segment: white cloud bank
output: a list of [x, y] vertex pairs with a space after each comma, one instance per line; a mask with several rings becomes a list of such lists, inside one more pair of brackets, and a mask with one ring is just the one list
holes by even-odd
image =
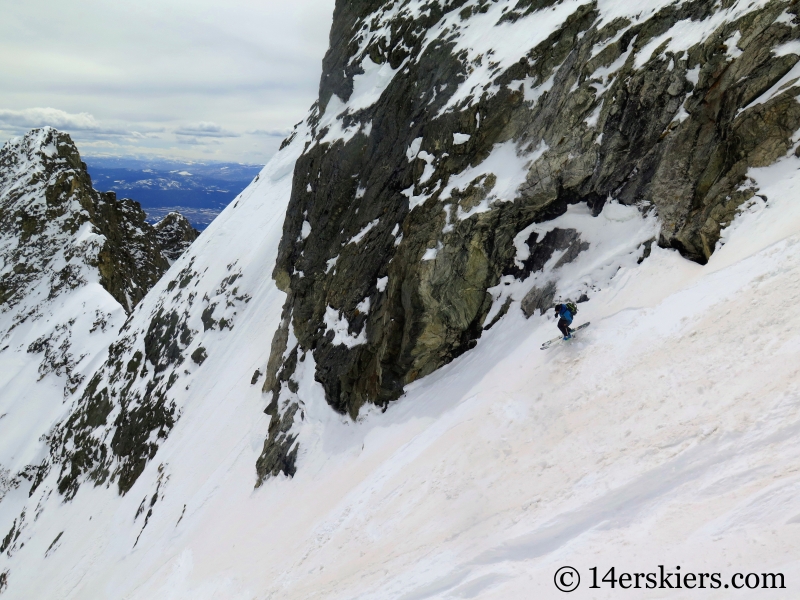
[[78, 0], [68, 3], [54, 3], [50, 0], [31, 0], [6, 6], [0, 25], [0, 55], [15, 58], [0, 63], [0, 142], [35, 126], [52, 125], [71, 134], [84, 154], [157, 155], [177, 158], [234, 160], [251, 163], [267, 161], [285, 135], [303, 117], [317, 95], [322, 57], [326, 51], [334, 0], [304, 0], [295, 4], [273, 0], [236, 0], [222, 4], [209, 0], [178, 0], [105, 2], [101, 0]]
[[200, 122], [200, 123], [188, 125], [180, 128], [175, 131], [176, 135], [202, 137], [218, 138], [233, 137], [239, 137], [241, 134], [226, 130], [220, 126], [212, 122]]
[[99, 125], [93, 115], [84, 112], [76, 114], [67, 113], [61, 109], [49, 108], [32, 108], [21, 110], [0, 109], [0, 123], [15, 127], [34, 128], [48, 125], [59, 129], [82, 130], [94, 130], [99, 129]]

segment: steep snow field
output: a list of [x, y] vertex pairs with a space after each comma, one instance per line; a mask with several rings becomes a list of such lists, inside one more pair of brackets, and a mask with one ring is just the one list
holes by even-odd
[[[703, 268], [659, 247], [638, 266], [631, 247], [606, 260], [621, 267], [581, 308], [577, 322], [593, 322], [578, 339], [541, 352], [539, 344], [558, 333], [550, 315], [524, 319], [516, 303], [470, 352], [414, 385], [385, 412], [363, 412], [356, 424], [333, 413], [325, 403], [309, 353], [298, 368], [304, 411], [297, 476], [271, 479], [256, 490], [254, 468], [268, 423], [260, 386], [249, 384], [254, 370], [265, 365], [284, 297], [270, 281], [295, 159], [305, 142], [301, 134], [205, 232], [191, 250], [204, 287], [212, 289], [234, 256], [240, 260], [242, 289], [252, 296], [230, 332], [207, 331], [208, 360], [182, 377], [178, 396], [183, 416], [127, 496], [85, 483], [70, 503], [51, 491], [27, 501], [27, 485], [11, 491], [0, 505], [0, 531], [8, 531], [22, 503], [36, 501], [12, 556], [0, 568], [9, 568], [7, 598], [154, 599], [373, 598], [558, 598], [552, 576], [561, 565], [577, 567], [584, 579], [574, 598], [613, 598], [620, 589], [588, 589], [591, 568], [653, 573], [660, 564], [687, 572], [720, 572], [724, 583], [736, 572], [783, 572], [789, 589], [769, 597], [793, 597], [798, 579], [800, 508], [800, 304], [800, 160], [792, 156], [750, 174], [767, 201], [757, 200], [727, 229], [723, 245]], [[137, 309], [132, 326], [152, 309], [167, 282], [192, 259], [184, 255]], [[647, 596], [729, 598], [730, 591], [650, 590]], [[735, 597], [758, 597], [765, 592], [742, 590]], [[54, 472], [40, 489], [53, 489]]]
[[[11, 291], [0, 285], [0, 295], [3, 299], [0, 315], [0, 501], [5, 496], [10, 477], [30, 465], [39, 463], [47, 452], [39, 439], [57, 421], [64, 416], [65, 396], [102, 363], [106, 349], [115, 338], [125, 319], [125, 309], [102, 287], [96, 261], [106, 239], [90, 224], [88, 213], [76, 197], [68, 197], [60, 208], [49, 207], [46, 191], [57, 185], [59, 178], [77, 176], [74, 168], [59, 152], [59, 139], [53, 129], [45, 128], [23, 137], [14, 138], [2, 146], [4, 167], [0, 180], [0, 204], [3, 222], [0, 227], [0, 274]], [[20, 236], [11, 223], [20, 221], [25, 214], [34, 224], [28, 236]], [[24, 287], [12, 279], [15, 272], [26, 278]], [[42, 230], [37, 231], [36, 219], [42, 222]]]
[[[68, 366], [73, 377], [87, 378], [102, 364], [107, 347], [115, 338], [125, 319], [124, 309], [98, 282], [99, 277], [87, 269], [83, 275], [91, 282], [67, 293], [61, 294], [51, 301], [44, 301], [50, 291], [49, 281], [39, 281], [29, 296], [29, 302], [19, 312], [0, 314], [0, 329], [3, 333], [0, 355], [0, 500], [4, 496], [3, 477], [20, 471], [27, 465], [38, 464], [46, 454], [45, 446], [38, 441], [56, 421], [66, 416], [64, 362]], [[32, 352], [31, 345], [42, 339], [48, 340], [46, 355], [62, 352], [67, 356], [61, 362], [60, 373], [46, 368], [40, 354]], [[15, 326], [14, 318], [23, 311], [38, 304], [40, 317]]]

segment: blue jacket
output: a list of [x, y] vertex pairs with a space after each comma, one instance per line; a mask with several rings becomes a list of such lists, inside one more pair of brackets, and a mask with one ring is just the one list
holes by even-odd
[[559, 317], [567, 321], [568, 324], [571, 324], [573, 320], [573, 315], [564, 304], [559, 304], [556, 308], [557, 313]]

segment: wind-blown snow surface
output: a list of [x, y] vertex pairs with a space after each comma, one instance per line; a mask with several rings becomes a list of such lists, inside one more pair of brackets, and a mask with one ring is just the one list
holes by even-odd
[[[242, 271], [239, 286], [253, 297], [229, 331], [207, 331], [201, 341], [210, 355], [174, 385], [183, 416], [129, 493], [120, 499], [114, 490], [83, 485], [70, 503], [53, 494], [33, 495], [24, 531], [11, 557], [3, 554], [0, 572], [8, 568], [7, 598], [153, 599], [372, 598], [501, 598], [560, 597], [552, 582], [556, 568], [570, 564], [583, 572], [584, 584], [573, 597], [612, 598], [619, 590], [587, 590], [590, 566], [648, 572], [663, 564], [701, 572], [783, 572], [790, 587], [798, 574], [800, 419], [800, 303], [800, 160], [791, 155], [773, 166], [749, 173], [768, 201], [755, 203], [727, 230], [723, 245], [704, 268], [658, 247], [641, 265], [625, 260], [616, 275], [581, 308], [577, 322], [592, 321], [592, 326], [572, 343], [541, 352], [538, 345], [556, 332], [549, 315], [525, 320], [516, 306], [465, 355], [409, 388], [386, 412], [363, 412], [356, 424], [332, 412], [324, 401], [310, 353], [297, 369], [304, 412], [296, 477], [270, 479], [256, 490], [254, 469], [267, 425], [260, 385], [250, 384], [252, 372], [265, 364], [284, 298], [267, 276], [274, 262], [294, 161], [304, 141], [300, 135], [191, 247], [196, 270], [207, 273], [200, 286], [212, 288], [235, 256]], [[28, 489], [18, 488], [0, 503], [0, 531], [7, 531], [27, 500]], [[169, 275], [136, 309], [132, 330], [164, 295]], [[705, 591], [705, 598], [729, 598], [727, 591]], [[683, 589], [659, 597], [694, 597]], [[173, 268], [179, 270], [193, 259], [184, 255]], [[53, 488], [53, 473], [40, 488]]]

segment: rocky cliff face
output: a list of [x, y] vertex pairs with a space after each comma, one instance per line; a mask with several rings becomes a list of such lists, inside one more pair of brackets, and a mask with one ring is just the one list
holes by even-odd
[[186, 251], [191, 244], [198, 236], [199, 232], [192, 227], [188, 219], [179, 213], [175, 212], [169, 212], [162, 220], [155, 224], [156, 236], [160, 247], [164, 256], [169, 260], [171, 265], [182, 254]]
[[180, 270], [122, 330], [106, 360], [81, 389], [72, 412], [50, 438], [51, 463], [59, 465], [58, 488], [69, 497], [84, 480], [115, 482], [122, 493], [130, 489], [177, 422], [195, 376], [241, 317], [269, 269], [286, 298], [268, 359], [251, 377], [267, 394], [268, 434], [256, 466], [259, 482], [270, 475], [294, 473], [305, 407], [298, 390], [311, 368], [332, 409], [354, 418], [366, 403], [386, 407], [406, 386], [466, 352], [510, 309], [534, 316], [560, 297], [586, 302], [623, 266], [645, 260], [654, 244], [678, 249], [687, 257], [702, 263], [715, 249], [721, 229], [758, 189], [746, 172], [794, 150], [800, 114], [795, 98], [800, 46], [794, 3], [655, 2], [635, 11], [628, 3], [557, 2], [339, 2], [336, 11], [317, 104], [286, 142], [265, 176], [228, 208], [226, 219], [236, 219], [237, 210], [266, 211], [253, 196], [262, 188], [277, 207], [288, 201], [277, 257], [257, 265], [252, 244], [226, 242], [220, 230], [216, 258], [197, 246], [180, 260]]
[[19, 303], [40, 280], [47, 279], [51, 298], [61, 291], [86, 283], [86, 275], [81, 272], [84, 267], [96, 270], [101, 284], [129, 313], [168, 267], [154, 229], [145, 222], [145, 215], [138, 203], [131, 200], [117, 200], [113, 193], [101, 193], [94, 190], [85, 166], [69, 136], [46, 127], [10, 141], [0, 151], [0, 234], [3, 238], [2, 258], [6, 267], [0, 281], [0, 300], [5, 311]]
[[312, 135], [297, 163], [274, 279], [288, 295], [282, 325], [275, 335], [264, 390], [270, 393], [271, 430], [258, 466], [259, 477], [294, 470], [293, 424], [302, 417], [294, 373], [299, 360], [311, 352], [330, 406], [354, 417], [366, 402], [384, 406], [402, 393], [405, 385], [428, 374], [472, 347], [483, 331], [516, 299], [532, 314], [568, 292], [574, 299], [591, 297], [593, 282], [568, 290], [559, 288], [558, 269], [591, 247], [577, 230], [535, 233], [539, 223], [547, 223], [579, 204], [598, 217], [608, 203], [638, 207], [643, 216], [657, 216], [660, 227], [649, 240], [636, 240], [640, 261], [653, 243], [677, 249], [688, 258], [703, 264], [715, 249], [721, 230], [757, 191], [746, 175], [748, 168], [768, 165], [796, 147], [800, 116], [795, 84], [800, 76], [797, 4], [786, 1], [752, 2], [704, 0], [647, 4], [553, 0], [409, 2], [337, 2], [318, 100], [307, 122]]
[[25, 442], [16, 438], [31, 436], [34, 440], [47, 433], [64, 407], [62, 402], [89, 380], [128, 316], [197, 233], [177, 214], [156, 228], [149, 225], [139, 204], [131, 200], [117, 200], [114, 194], [97, 192], [70, 137], [51, 128], [42, 128], [7, 142], [0, 151], [0, 373], [0, 415], [0, 435], [7, 443], [0, 444], [0, 474], [32, 473], [39, 467], [21, 466], [14, 446]]

